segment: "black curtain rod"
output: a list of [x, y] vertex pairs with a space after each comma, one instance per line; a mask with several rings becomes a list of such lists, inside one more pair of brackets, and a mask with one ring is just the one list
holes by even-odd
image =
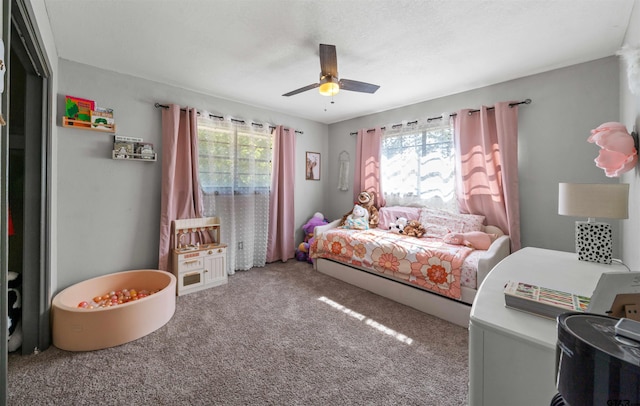
[[[229, 120], [233, 123], [242, 124], [247, 123], [243, 120], [241, 120], [232, 118]], [[162, 108], [166, 109], [170, 106], [161, 104], [157, 102], [154, 104], [155, 108]], [[209, 113], [209, 118], [214, 118], [220, 120], [224, 120], [223, 116], [214, 115]], [[251, 122], [251, 126], [256, 126], [262, 128], [264, 124]], [[300, 134], [304, 134], [303, 131], [296, 130], [295, 133]], [[269, 129], [272, 130], [276, 128], [275, 126], [269, 126]], [[186, 112], [188, 110], [185, 108], [179, 109]], [[290, 131], [290, 128], [284, 128], [285, 131]], [[199, 111], [197, 111], [197, 115], [201, 115]]]
[[[519, 102], [509, 103], [509, 107], [513, 107], [517, 105], [525, 104], [529, 104], [533, 101], [528, 98]], [[443, 116], [434, 117], [428, 118], [425, 120], [428, 122], [439, 119], [443, 119]], [[418, 123], [418, 119], [413, 121], [407, 122], [407, 125], [413, 125]], [[392, 126], [392, 130], [403, 126], [403, 124], [396, 124]], [[469, 115], [480, 111], [480, 109], [475, 109], [468, 112]], [[453, 113], [448, 116], [451, 117], [455, 117], [458, 113]], [[492, 106], [487, 108], [487, 110], [492, 110], [496, 108]], [[375, 129], [368, 129], [367, 133], [375, 131]], [[350, 135], [357, 135], [357, 132], [351, 132]], [[386, 127], [381, 127], [382, 131], [386, 129]]]

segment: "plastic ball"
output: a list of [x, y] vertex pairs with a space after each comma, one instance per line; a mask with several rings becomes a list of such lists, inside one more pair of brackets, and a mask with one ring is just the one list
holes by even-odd
[[88, 309], [109, 307], [127, 303], [131, 301], [139, 300], [156, 293], [160, 291], [160, 289], [151, 290], [145, 289], [125, 289], [113, 290], [103, 295], [95, 296], [90, 302], [84, 301], [80, 302], [77, 307], [80, 308], [88, 308]]

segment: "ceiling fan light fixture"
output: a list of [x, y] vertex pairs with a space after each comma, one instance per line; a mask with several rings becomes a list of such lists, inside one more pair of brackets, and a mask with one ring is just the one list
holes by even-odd
[[331, 76], [325, 76], [321, 78], [319, 89], [319, 93], [324, 96], [332, 96], [336, 95], [339, 91], [340, 87], [337, 79]]
[[319, 51], [321, 69], [319, 82], [302, 87], [284, 94], [282, 96], [287, 97], [295, 95], [312, 89], [319, 88], [319, 93], [324, 96], [333, 96], [339, 93], [341, 89], [347, 91], [374, 94], [380, 86], [364, 82], [347, 79], [342, 79], [338, 80], [336, 50], [334, 45], [320, 44]]

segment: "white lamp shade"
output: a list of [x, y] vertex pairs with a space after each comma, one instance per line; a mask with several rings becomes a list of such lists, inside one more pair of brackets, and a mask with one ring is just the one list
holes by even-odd
[[628, 219], [628, 204], [629, 184], [590, 184], [568, 183], [559, 183], [558, 213], [561, 215], [592, 218]]

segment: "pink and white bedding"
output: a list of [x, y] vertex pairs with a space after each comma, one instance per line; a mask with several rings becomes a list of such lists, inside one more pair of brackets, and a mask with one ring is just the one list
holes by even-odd
[[[472, 266], [462, 266], [473, 250], [465, 246], [445, 244], [440, 238], [415, 238], [393, 233], [383, 229], [356, 230], [337, 228], [333, 228], [317, 236], [310, 250], [312, 258], [326, 258], [357, 267], [366, 268], [375, 272], [401, 280], [439, 294], [455, 299], [461, 299], [461, 286], [466, 286], [476, 289], [476, 269]], [[479, 257], [475, 257], [476, 266]]]
[[477, 275], [479, 259], [486, 255], [486, 251], [482, 250], [473, 250], [465, 259], [461, 268], [461, 286], [466, 287], [472, 289], [478, 289], [478, 275]]

